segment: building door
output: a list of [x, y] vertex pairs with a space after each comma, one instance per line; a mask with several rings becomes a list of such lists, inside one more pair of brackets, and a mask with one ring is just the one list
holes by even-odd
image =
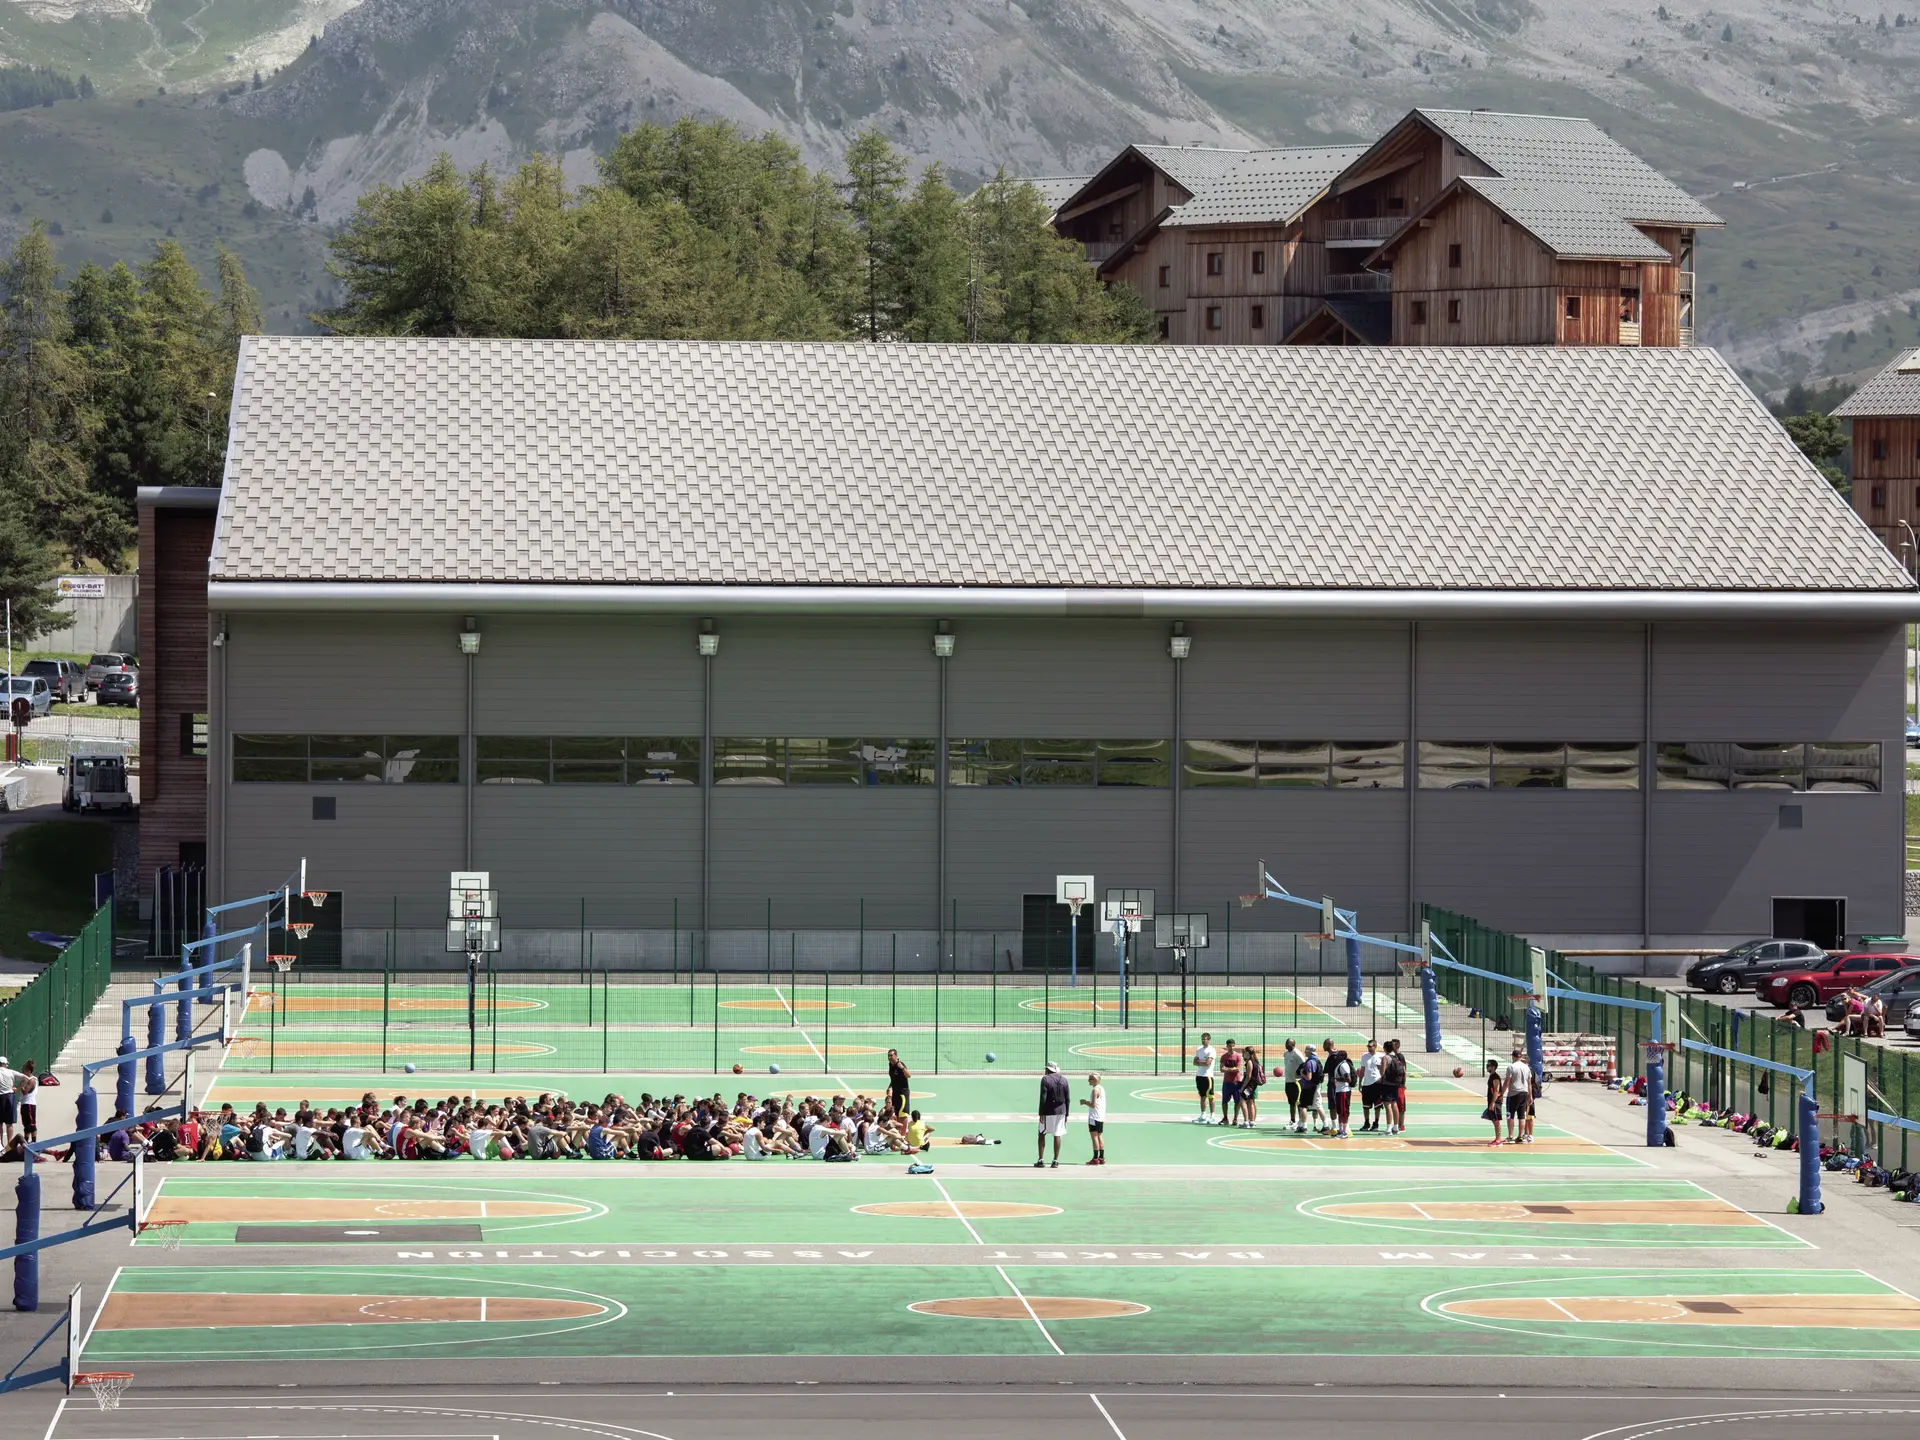
[[[1035, 971], [1050, 969], [1064, 971], [1070, 968], [1074, 934], [1072, 918], [1067, 907], [1059, 903], [1053, 894], [1029, 894], [1023, 896], [1022, 969]], [[1084, 906], [1079, 918], [1077, 935], [1080, 967], [1084, 973], [1092, 969], [1099, 923], [1096, 906]]]
[[1842, 948], [1845, 931], [1845, 899], [1822, 897], [1776, 897], [1773, 901], [1773, 934], [1775, 938], [1808, 941], [1830, 951]]

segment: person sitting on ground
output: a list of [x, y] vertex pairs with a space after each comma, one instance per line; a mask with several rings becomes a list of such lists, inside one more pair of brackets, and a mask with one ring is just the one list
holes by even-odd
[[904, 1153], [912, 1155], [923, 1152], [929, 1148], [936, 1128], [924, 1119], [922, 1113], [918, 1109], [911, 1111], [910, 1119], [904, 1134]]

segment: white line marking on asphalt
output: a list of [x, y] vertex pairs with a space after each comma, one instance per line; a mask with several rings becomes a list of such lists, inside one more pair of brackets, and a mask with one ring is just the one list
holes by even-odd
[[1126, 1440], [1126, 1437], [1096, 1393], [1089, 1392], [1088, 1397], [1098, 1409], [1118, 1440]]
[[997, 1265], [993, 1267], [1019, 1300], [1056, 1354], [1064, 1356], [1064, 1351], [1054, 1339], [1021, 1290], [1010, 1278], [1002, 1266]]
[[933, 1182], [935, 1187], [953, 1212], [954, 1216], [961, 1222], [977, 1245], [985, 1243], [941, 1183], [936, 1178]]

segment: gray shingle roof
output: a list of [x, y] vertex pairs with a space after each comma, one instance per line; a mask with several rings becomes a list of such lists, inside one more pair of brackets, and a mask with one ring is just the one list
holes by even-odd
[[1329, 182], [1368, 149], [1364, 146], [1286, 148], [1251, 152], [1227, 173], [1196, 190], [1195, 198], [1177, 209], [1165, 223], [1167, 227], [1269, 223], [1282, 225], [1293, 220], [1324, 191]]
[[1417, 113], [1504, 178], [1567, 182], [1578, 187], [1625, 220], [1680, 226], [1719, 225], [1720, 218], [1585, 118], [1507, 114], [1478, 111], [1419, 109]]
[[1836, 418], [1920, 416], [1920, 350], [1910, 350], [1896, 358], [1832, 412]]
[[1091, 179], [1090, 175], [1050, 176], [1026, 177], [1026, 182], [1035, 186], [1040, 192], [1050, 213], [1056, 213], [1068, 199], [1079, 192]]
[[1482, 196], [1560, 257], [1575, 259], [1604, 259], [1672, 261], [1668, 252], [1582, 188], [1564, 182], [1482, 177], [1462, 177], [1461, 183]]
[[468, 581], [510, 583], [1476, 589], [1900, 590], [1902, 569], [1804, 460], [1727, 364], [1710, 350], [1516, 347], [1003, 346], [431, 340], [269, 336], [244, 341], [212, 572], [214, 581]]
[[1250, 150], [1213, 147], [1154, 145], [1137, 144], [1129, 147], [1145, 158], [1195, 196], [1229, 173], [1249, 155]]

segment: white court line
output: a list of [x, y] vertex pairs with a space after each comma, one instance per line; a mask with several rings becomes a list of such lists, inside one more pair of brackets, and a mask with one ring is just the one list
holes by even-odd
[[1579, 1317], [1575, 1315], [1557, 1300], [1551, 1297], [1546, 1297], [1550, 1305], [1561, 1313], [1570, 1321], [1579, 1323]]
[[[787, 1000], [779, 986], [773, 986], [776, 996], [787, 1010], [790, 1017], [813, 1053], [820, 1062], [824, 1072], [830, 1069], [828, 1059], [811, 1038], [810, 1034], [803, 1028], [797, 1027], [797, 1015], [793, 1007]], [[847, 1083], [843, 1080], [837, 1081], [845, 1087]]]
[[1097, 1394], [1088, 1391], [1088, 1397], [1098, 1409], [1118, 1440], [1126, 1440], [1124, 1433], [1117, 1424]]
[[976, 1244], [984, 1244], [983, 1240], [939, 1181], [935, 1179], [933, 1183], [935, 1187], [954, 1213], [955, 1218], [959, 1219], [973, 1239]]
[[479, 1322], [484, 1323], [486, 1319], [486, 1309], [487, 1299], [484, 1294], [479, 1297], [479, 1313], [478, 1318]]
[[1006, 1273], [1004, 1267], [995, 1265], [996, 1271], [1020, 1301], [1056, 1354], [1064, 1356], [1064, 1351], [1054, 1339], [1023, 1293]]
[[67, 1396], [63, 1395], [58, 1402], [56, 1408], [45, 1433], [44, 1440], [54, 1440], [54, 1436], [67, 1404]]

